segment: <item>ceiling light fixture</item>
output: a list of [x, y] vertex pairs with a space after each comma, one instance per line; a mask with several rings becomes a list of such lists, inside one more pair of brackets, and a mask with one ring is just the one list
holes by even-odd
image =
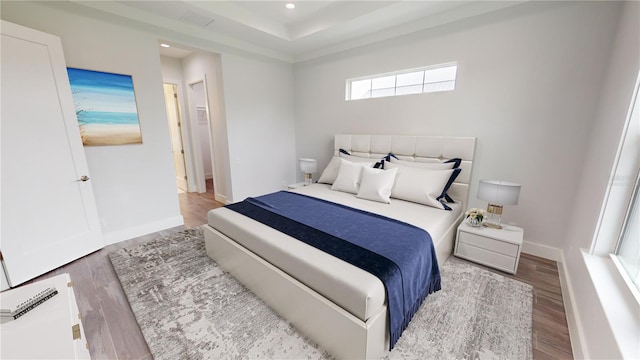
[[296, 5], [292, 3], [288, 3], [285, 5], [287, 9], [291, 9], [289, 10], [295, 9]]
[[170, 46], [170, 45], [165, 43], [161, 43], [160, 46], [165, 48], [169, 48]]

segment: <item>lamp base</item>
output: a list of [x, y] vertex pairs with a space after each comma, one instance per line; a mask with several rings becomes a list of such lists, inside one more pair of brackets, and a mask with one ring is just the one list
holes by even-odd
[[484, 226], [495, 229], [502, 229], [501, 222], [501, 217], [503, 210], [503, 206], [495, 204], [489, 203], [487, 207], [488, 218], [486, 222], [483, 223]]

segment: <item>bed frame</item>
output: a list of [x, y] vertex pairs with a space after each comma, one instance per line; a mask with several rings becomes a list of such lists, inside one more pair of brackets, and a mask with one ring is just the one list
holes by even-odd
[[[206, 250], [208, 255], [227, 271], [322, 348], [338, 359], [380, 359], [388, 349], [389, 344], [388, 323], [388, 312], [385, 305], [365, 322], [361, 320], [307, 286], [287, 274], [210, 226], [206, 224], [204, 228]], [[380, 158], [391, 152], [402, 160], [424, 161], [428, 159], [462, 158], [462, 171], [450, 189], [449, 194], [455, 199], [462, 201], [464, 210], [467, 202], [476, 139], [471, 137], [398, 136], [390, 135], [335, 135], [334, 147], [336, 155], [339, 149], [348, 150], [353, 156]], [[451, 255], [457, 226], [462, 220], [462, 213], [440, 239], [433, 239], [440, 266]]]

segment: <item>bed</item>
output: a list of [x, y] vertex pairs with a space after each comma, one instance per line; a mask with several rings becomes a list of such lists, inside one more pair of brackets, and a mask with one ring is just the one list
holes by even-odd
[[[337, 358], [354, 359], [379, 359], [389, 348], [389, 317], [384, 285], [376, 276], [263, 224], [227, 208], [220, 208], [208, 212], [208, 223], [205, 227], [205, 242], [208, 255], [300, 330]], [[378, 160], [392, 153], [398, 161], [423, 162], [456, 158], [460, 159], [460, 173], [447, 192], [456, 202], [448, 204], [451, 210], [447, 211], [400, 199], [392, 199], [390, 204], [358, 198], [350, 193], [332, 190], [329, 184], [315, 184], [290, 191], [396, 219], [427, 230], [432, 238], [438, 263], [442, 264], [452, 253], [455, 230], [462, 219], [467, 199], [475, 146], [475, 138], [418, 136], [368, 135], [336, 135], [334, 141], [335, 156], [340, 156], [340, 148], [354, 157]]]

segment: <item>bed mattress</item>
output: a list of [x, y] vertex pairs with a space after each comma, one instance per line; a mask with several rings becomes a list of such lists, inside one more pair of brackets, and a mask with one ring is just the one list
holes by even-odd
[[[226, 208], [218, 208], [208, 212], [208, 222], [210, 226], [225, 235], [341, 307], [363, 321], [378, 313], [385, 304], [386, 300], [384, 285], [378, 278], [363, 270], [258, 222]], [[376, 213], [405, 222], [429, 231], [436, 247], [439, 240], [456, 220], [460, 214], [460, 204], [453, 204], [452, 211], [445, 211], [410, 202], [393, 199], [390, 205], [357, 198], [352, 194], [331, 190], [330, 185], [314, 184], [291, 191], [323, 199], [355, 208]]]

